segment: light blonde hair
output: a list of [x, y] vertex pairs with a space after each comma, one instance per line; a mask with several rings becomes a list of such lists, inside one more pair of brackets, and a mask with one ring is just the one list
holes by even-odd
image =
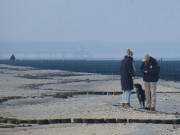
[[126, 51], [126, 56], [134, 57], [133, 56], [133, 52], [128, 48]]

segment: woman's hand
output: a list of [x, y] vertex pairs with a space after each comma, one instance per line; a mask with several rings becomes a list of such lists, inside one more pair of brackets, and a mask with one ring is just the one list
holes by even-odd
[[144, 74], [147, 74], [147, 71], [144, 71]]

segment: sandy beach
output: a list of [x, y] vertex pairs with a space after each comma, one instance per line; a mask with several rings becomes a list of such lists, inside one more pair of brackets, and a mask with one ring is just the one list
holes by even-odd
[[[100, 118], [107, 119], [107, 118], [124, 119], [180, 119], [180, 101], [179, 97], [180, 93], [180, 83], [178, 82], [159, 80], [157, 87], [157, 112], [146, 111], [140, 108], [136, 93], [132, 94], [131, 103], [133, 108], [127, 109], [121, 107], [121, 94], [88, 94], [88, 92], [121, 92], [120, 81], [120, 75], [107, 75], [84, 73], [55, 70], [41, 70], [29, 67], [22, 67], [3, 65], [1, 63], [0, 68], [0, 117], [5, 118], [11, 118], [28, 120], [35, 119], [53, 119], [68, 118], [72, 119], [77, 118]], [[151, 123], [147, 124], [143, 123], [109, 123], [105, 124], [70, 123], [66, 124], [53, 124], [43, 125], [33, 124], [30, 126], [21, 127], [20, 125], [13, 128], [0, 128], [0, 135], [55, 135], [106, 135], [156, 135], [176, 135], [180, 134], [179, 124], [155, 124]], [[136, 78], [134, 83], [144, 84], [142, 78]], [[62, 93], [73, 93], [63, 98], [59, 97]], [[0, 123], [1, 127], [8, 124]], [[82, 94], [72, 94], [80, 92], [85, 92]]]

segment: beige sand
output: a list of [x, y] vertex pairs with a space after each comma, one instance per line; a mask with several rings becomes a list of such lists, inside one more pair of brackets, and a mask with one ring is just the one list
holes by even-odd
[[[120, 104], [121, 99], [121, 95], [75, 95], [66, 99], [56, 98], [47, 95], [54, 95], [59, 92], [78, 91], [121, 91], [120, 86], [120, 77], [115, 75], [102, 75], [98, 74], [76, 73], [57, 70], [42, 70], [26, 67], [18, 67], [14, 66], [0, 65], [0, 98], [16, 96], [20, 96], [21, 98], [9, 100], [0, 104], [0, 117], [4, 117], [22, 119], [36, 119], [69, 118], [128, 118], [126, 119], [135, 118], [142, 118], [171, 119], [179, 118], [179, 115], [175, 115], [175, 113], [179, 114], [180, 110], [180, 104], [179, 93], [157, 93], [157, 111], [159, 112], [154, 113], [140, 109], [136, 94], [132, 94], [131, 103], [134, 108], [128, 109], [122, 108]], [[180, 134], [179, 125], [149, 124], [54, 124], [52, 125], [34, 125], [31, 127], [18, 127], [11, 129], [9, 128], [5, 129], [0, 127], [0, 135], [26, 135], [30, 134], [35, 135], [46, 135], [52, 134], [73, 135], [77, 134], [78, 135], [107, 135], [112, 134], [116, 135], [123, 134], [133, 134], [137, 135], [144, 134], [156, 134], [161, 135]], [[168, 82], [160, 80], [158, 83], [158, 92], [180, 92], [180, 84], [177, 82]], [[142, 78], [136, 78], [135, 83], [143, 84]]]

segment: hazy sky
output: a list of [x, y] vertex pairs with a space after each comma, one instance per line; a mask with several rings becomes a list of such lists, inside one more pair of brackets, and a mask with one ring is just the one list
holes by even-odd
[[180, 0], [0, 0], [0, 40], [20, 40], [43, 41], [88, 41], [95, 40], [93, 41], [126, 42], [180, 42]]
[[[180, 13], [180, 0], [0, 0], [0, 41], [36, 41], [65, 42], [79, 43], [83, 42], [84, 48], [93, 53], [97, 53], [93, 56], [106, 57], [123, 57], [127, 48], [132, 48], [136, 57], [141, 57], [145, 52], [153, 55], [156, 57], [180, 57]], [[4, 46], [4, 42], [0, 42], [0, 50]], [[92, 42], [94, 46], [90, 47], [88, 42]], [[3, 49], [8, 50], [8, 45]], [[106, 48], [102, 47], [104, 42], [105, 44]], [[112, 46], [112, 49], [106, 46], [108, 45]], [[126, 45], [125, 46], [122, 51], [122, 45]], [[95, 47], [99, 44], [99, 48]]]

